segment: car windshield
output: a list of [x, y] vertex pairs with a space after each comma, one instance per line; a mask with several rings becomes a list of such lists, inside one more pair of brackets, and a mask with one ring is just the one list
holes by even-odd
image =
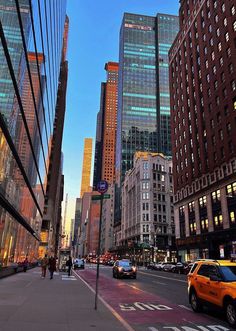
[[119, 264], [119, 266], [125, 267], [129, 267], [132, 266], [132, 263], [128, 261], [120, 261]]
[[225, 281], [229, 282], [233, 282], [236, 281], [236, 266], [223, 266], [222, 265], [221, 270], [224, 276], [225, 280]]

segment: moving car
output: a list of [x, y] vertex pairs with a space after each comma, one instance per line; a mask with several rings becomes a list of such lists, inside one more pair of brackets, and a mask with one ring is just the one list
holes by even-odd
[[137, 270], [136, 266], [132, 265], [132, 262], [128, 260], [117, 260], [114, 265], [113, 268], [113, 278], [121, 278], [127, 276], [136, 279], [137, 271]]
[[236, 328], [236, 263], [228, 260], [198, 260], [193, 265], [188, 275], [188, 286], [189, 302], [194, 312], [201, 312], [203, 305], [210, 305], [224, 311], [227, 320], [231, 327]]
[[77, 258], [76, 260], [75, 258], [73, 265], [75, 270], [76, 269], [84, 269], [85, 265], [85, 263], [83, 259], [82, 259]]

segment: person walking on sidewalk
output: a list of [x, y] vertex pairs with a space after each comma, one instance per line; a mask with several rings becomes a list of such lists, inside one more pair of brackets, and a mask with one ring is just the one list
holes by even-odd
[[27, 256], [23, 262], [23, 271], [26, 272], [27, 270], [28, 265], [29, 261], [28, 263], [28, 259]]
[[56, 258], [52, 256], [49, 258], [48, 266], [49, 264], [50, 279], [53, 279], [53, 274], [56, 270]]
[[70, 258], [66, 261], [66, 265], [68, 268], [68, 276], [71, 276], [71, 271], [72, 265], [73, 265], [71, 256], [68, 257]]
[[45, 255], [41, 262], [42, 276], [42, 278], [45, 278], [46, 276], [46, 271], [48, 263], [48, 258], [46, 253]]

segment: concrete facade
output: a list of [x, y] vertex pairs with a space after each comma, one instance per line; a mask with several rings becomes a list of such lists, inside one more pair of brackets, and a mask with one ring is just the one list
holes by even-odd
[[136, 152], [134, 158], [134, 168], [127, 172], [125, 178], [122, 188], [122, 203], [121, 241], [122, 245], [129, 247], [145, 243], [149, 246], [155, 247], [159, 250], [165, 251], [174, 249], [174, 238], [175, 234], [174, 223], [173, 200], [172, 167], [172, 161], [170, 157], [166, 157], [162, 154], [145, 152]]

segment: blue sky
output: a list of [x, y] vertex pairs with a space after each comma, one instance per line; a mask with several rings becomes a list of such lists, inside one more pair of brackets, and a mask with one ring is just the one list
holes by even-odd
[[95, 138], [96, 124], [96, 116], [99, 109], [100, 97], [100, 83], [105, 80], [105, 73], [104, 66], [107, 61], [118, 61], [119, 39], [119, 32], [122, 19], [124, 12], [135, 13], [154, 16], [158, 13], [178, 14], [179, 0], [67, 0], [67, 13], [70, 19], [68, 57], [69, 65], [69, 76], [67, 94], [67, 104], [63, 146], [64, 159], [65, 193], [69, 194], [69, 199], [72, 200], [79, 196], [83, 156], [83, 144], [85, 136]]

